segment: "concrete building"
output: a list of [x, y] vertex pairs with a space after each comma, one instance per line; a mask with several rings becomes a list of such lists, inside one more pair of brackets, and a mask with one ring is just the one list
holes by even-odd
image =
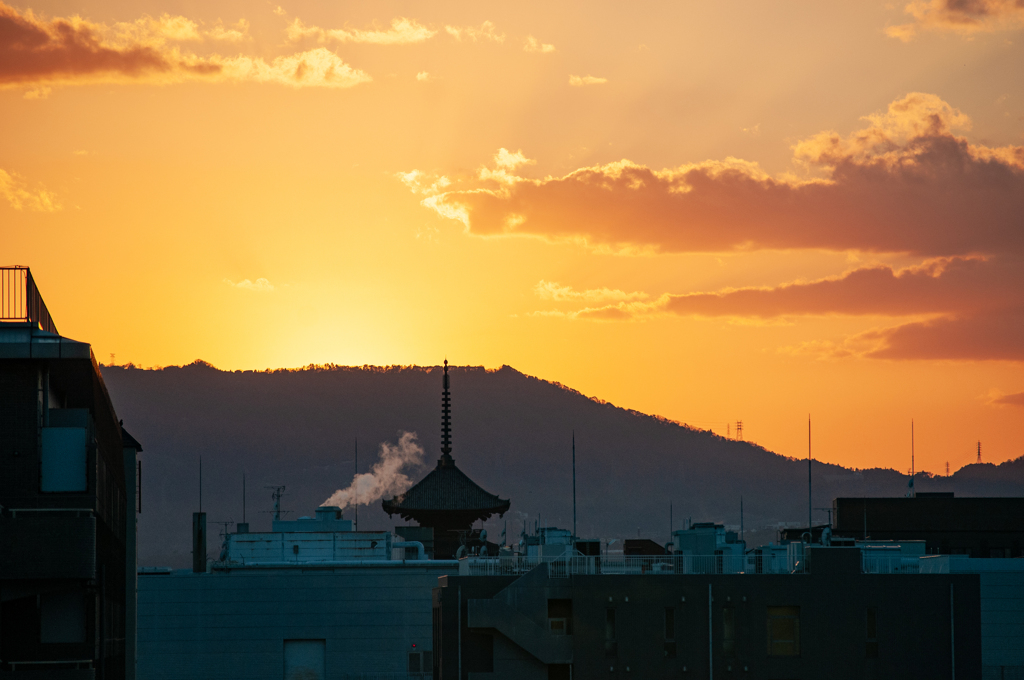
[[957, 498], [950, 493], [917, 493], [915, 497], [893, 498], [836, 498], [833, 502], [834, 536], [866, 540], [905, 540], [914, 539], [925, 541], [927, 554], [961, 554], [976, 558], [1007, 557], [1024, 557], [1024, 498], [985, 498], [979, 497]]
[[135, 679], [135, 581], [136, 567], [137, 455], [143, 448], [123, 429], [115, 412], [90, 345], [60, 335], [27, 267], [0, 268], [0, 678], [16, 680]]
[[281, 680], [339, 680], [350, 679], [423, 680], [432, 676], [432, 590], [441, 576], [457, 573], [457, 561], [426, 560], [421, 543], [394, 541], [390, 532], [355, 531], [337, 508], [320, 507], [313, 518], [305, 517], [292, 521], [274, 520], [272, 532], [240, 532], [225, 534], [219, 558], [208, 562], [206, 571], [143, 568], [139, 577], [139, 674], [146, 680]]
[[690, 556], [670, 555], [651, 557], [579, 557], [545, 560], [522, 558], [468, 558], [460, 562], [459, 575], [443, 577], [433, 594], [435, 679], [564, 678], [919, 678], [923, 679], [1024, 678], [1024, 561], [1005, 559], [970, 560], [936, 556], [865, 558], [860, 548], [812, 546], [793, 573], [718, 573], [713, 568], [686, 572]]

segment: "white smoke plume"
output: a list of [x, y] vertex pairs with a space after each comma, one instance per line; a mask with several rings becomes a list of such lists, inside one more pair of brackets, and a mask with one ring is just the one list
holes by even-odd
[[412, 480], [403, 472], [403, 468], [421, 466], [424, 454], [424, 450], [416, 440], [416, 433], [402, 431], [396, 446], [384, 441], [380, 445], [379, 460], [373, 465], [370, 472], [357, 474], [348, 488], [339, 490], [321, 504], [327, 506], [337, 506], [342, 509], [354, 505], [365, 505], [376, 501], [387, 495], [391, 496], [403, 493], [412, 486]]

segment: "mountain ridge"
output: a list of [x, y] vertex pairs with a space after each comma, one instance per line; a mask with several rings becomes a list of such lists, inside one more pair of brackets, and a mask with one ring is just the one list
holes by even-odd
[[[150, 369], [103, 365], [102, 372], [120, 418], [143, 446], [143, 512], [139, 521], [140, 565], [186, 566], [189, 562], [191, 513], [199, 507], [198, 461], [203, 456], [203, 507], [211, 521], [241, 521], [243, 471], [247, 480], [247, 518], [254, 531], [269, 529], [269, 485], [287, 484], [286, 507], [303, 516], [353, 479], [353, 443], [359, 442], [359, 472], [368, 472], [382, 442], [394, 442], [402, 431], [416, 432], [425, 452], [423, 465], [407, 472], [413, 483], [422, 477], [440, 454], [440, 366], [317, 366], [259, 371], [223, 371], [199, 360], [187, 365]], [[748, 543], [771, 540], [778, 523], [807, 522], [807, 461], [780, 455], [754, 443], [734, 440], [674, 420], [620, 407], [561, 384], [525, 374], [510, 367], [452, 367], [453, 454], [459, 467], [486, 490], [512, 500], [511, 512], [486, 524], [492, 537], [498, 537], [507, 524], [512, 541], [526, 525], [572, 526], [571, 436], [576, 433], [579, 535], [605, 538], [639, 536], [668, 541], [671, 505], [676, 530], [688, 519], [740, 525], [739, 502], [743, 496]], [[906, 474], [883, 468], [855, 469], [817, 461], [813, 465], [814, 507], [825, 508], [838, 496], [905, 495]], [[918, 491], [954, 491], [959, 495], [1023, 495], [1024, 457], [998, 465], [972, 464], [947, 477], [919, 473], [915, 480]], [[358, 508], [361, 529], [390, 529], [403, 520], [387, 517], [376, 503]], [[815, 523], [827, 521], [825, 512], [815, 510]]]

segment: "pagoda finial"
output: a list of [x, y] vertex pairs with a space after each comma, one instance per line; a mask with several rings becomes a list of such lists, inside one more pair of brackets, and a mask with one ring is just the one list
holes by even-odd
[[447, 359], [445, 359], [443, 370], [442, 416], [442, 455], [439, 461], [439, 465], [445, 465], [452, 464], [453, 460], [450, 454], [451, 450], [450, 421], [450, 393], [449, 388], [448, 365]]

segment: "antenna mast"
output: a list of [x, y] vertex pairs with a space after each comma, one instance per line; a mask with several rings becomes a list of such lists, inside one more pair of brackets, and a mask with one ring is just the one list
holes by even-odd
[[916, 497], [916, 491], [914, 487], [915, 475], [915, 462], [914, 439], [914, 422], [912, 418], [912, 466], [911, 470], [910, 491], [910, 495], [912, 498]]
[[[357, 436], [354, 440], [354, 477], [353, 481], [355, 482], [355, 479], [358, 475], [358, 441]], [[358, 501], [354, 505], [354, 525], [355, 531], [358, 531]]]
[[576, 456], [574, 430], [572, 436], [572, 457], [573, 479], [573, 540], [575, 541], [577, 534], [577, 522], [576, 499]]
[[199, 460], [199, 512], [202, 513], [202, 458], [200, 455]]
[[246, 521], [246, 479], [245, 472], [243, 472], [243, 523], [247, 522]]
[[811, 418], [809, 413], [808, 420], [808, 512], [809, 524], [808, 528], [809, 542], [813, 542], [812, 502], [812, 481], [811, 477], [812, 465], [811, 432]]

